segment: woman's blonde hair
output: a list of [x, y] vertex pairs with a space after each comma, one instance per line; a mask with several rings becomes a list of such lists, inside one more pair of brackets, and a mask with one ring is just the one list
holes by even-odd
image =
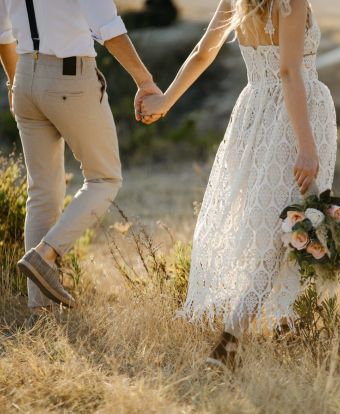
[[[264, 27], [269, 21], [272, 24], [271, 16], [270, 15], [273, 4], [273, 0], [232, 0], [232, 9], [231, 16], [228, 20], [228, 33], [235, 32], [235, 38], [237, 30], [241, 30], [244, 35], [257, 38], [259, 35], [259, 27]], [[288, 16], [291, 12], [291, 6], [290, 4], [291, 0], [278, 0], [280, 11], [283, 15]], [[310, 19], [308, 19], [308, 26], [310, 23]]]
[[232, 13], [230, 20], [230, 31], [234, 31], [241, 30], [244, 34], [253, 35], [251, 36], [257, 35], [257, 28], [265, 22], [265, 19], [269, 17], [269, 11], [272, 0], [233, 0], [232, 3], [233, 8]]

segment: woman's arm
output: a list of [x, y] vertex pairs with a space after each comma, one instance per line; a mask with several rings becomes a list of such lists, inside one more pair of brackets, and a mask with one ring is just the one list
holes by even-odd
[[142, 108], [143, 113], [147, 115], [156, 114], [165, 114], [212, 63], [218, 54], [227, 36], [227, 24], [231, 11], [231, 7], [228, 0], [222, 0], [219, 5], [209, 26], [205, 34], [189, 56], [179, 71], [175, 79], [164, 95], [164, 98], [160, 97], [149, 97], [145, 99]]
[[294, 170], [294, 174], [302, 194], [305, 194], [318, 173], [319, 165], [317, 151], [309, 118], [307, 102], [307, 96], [301, 69], [303, 61], [305, 32], [307, 17], [307, 4], [306, 0], [291, 0], [292, 11], [290, 15], [285, 17], [280, 13], [279, 26], [280, 24], [280, 56], [281, 74], [285, 103], [297, 139], [298, 149], [298, 156]]
[[13, 85], [17, 61], [18, 57], [16, 51], [16, 43], [11, 43], [9, 44], [0, 44], [0, 60], [5, 72], [7, 76], [9, 87], [8, 93], [8, 97], [10, 109], [12, 112], [12, 92], [11, 85]]

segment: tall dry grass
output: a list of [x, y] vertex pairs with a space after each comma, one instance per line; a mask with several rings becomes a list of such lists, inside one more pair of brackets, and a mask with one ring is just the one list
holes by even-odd
[[[233, 373], [227, 369], [223, 372], [206, 368], [204, 361], [219, 334], [201, 326], [194, 326], [173, 317], [181, 300], [174, 293], [174, 275], [186, 273], [188, 251], [178, 246], [167, 256], [156, 251], [154, 258], [146, 253], [159, 245], [146, 236], [140, 228], [127, 239], [126, 232], [132, 229], [125, 223], [120, 223], [108, 238], [109, 246], [123, 247], [122, 242], [129, 253], [128, 257], [124, 256], [126, 273], [119, 271], [109, 287], [95, 282], [101, 279], [104, 270], [89, 262], [86, 257], [76, 267], [82, 276], [74, 286], [78, 294], [78, 309], [57, 314], [57, 318], [47, 317], [30, 331], [18, 323], [18, 316], [7, 312], [6, 325], [3, 319], [0, 343], [0, 413], [7, 413], [156, 413], [308, 413], [340, 413], [339, 339], [336, 334], [330, 341], [315, 342], [309, 346], [299, 337], [275, 342], [271, 336], [246, 335], [240, 352], [244, 364]], [[133, 280], [128, 266], [134, 266], [143, 281]], [[122, 258], [112, 257], [112, 267], [119, 268]], [[140, 252], [133, 255], [135, 237], [140, 247]], [[163, 283], [158, 283], [163, 274], [169, 275]], [[163, 263], [165, 267], [156, 266], [155, 262]], [[139, 255], [144, 254], [144, 265]]]
[[31, 331], [15, 328], [4, 330], [0, 340], [0, 413], [127, 413], [295, 413], [336, 413], [340, 412], [339, 341], [335, 339], [329, 349], [323, 352], [323, 359], [316, 360], [311, 352], [299, 342], [291, 344], [285, 342], [275, 343], [268, 337], [248, 337], [244, 339], [242, 352], [243, 364], [236, 372], [216, 372], [205, 367], [204, 360], [218, 334], [192, 326], [180, 320], [172, 320], [177, 304], [172, 296], [155, 291], [139, 294], [126, 287], [114, 293], [92, 285], [92, 275], [86, 275], [91, 279], [86, 282], [76, 310], [63, 314], [58, 324], [53, 319], [43, 321]]
[[[340, 397], [339, 330], [337, 316], [329, 318], [334, 309], [325, 305], [320, 307], [307, 297], [309, 305], [300, 303], [301, 328], [299, 334], [275, 341], [271, 335], [245, 335], [240, 352], [243, 363], [235, 372], [210, 370], [203, 362], [220, 334], [203, 326], [194, 326], [173, 317], [184, 297], [189, 267], [190, 246], [178, 242], [169, 229], [162, 225], [169, 241], [168, 248], [150, 235], [141, 223], [133, 223], [120, 211], [120, 223], [116, 223], [106, 234], [106, 245], [98, 247], [106, 257], [105, 266], [95, 263], [80, 243], [63, 263], [66, 284], [77, 295], [78, 307], [71, 311], [56, 310], [56, 317], [46, 316], [31, 330], [24, 323], [27, 314], [21, 295], [14, 289], [2, 289], [0, 300], [0, 413], [74, 413], [125, 414], [174, 413], [245, 414], [302, 413], [315, 414], [340, 412]], [[4, 270], [6, 261], [2, 258]]]

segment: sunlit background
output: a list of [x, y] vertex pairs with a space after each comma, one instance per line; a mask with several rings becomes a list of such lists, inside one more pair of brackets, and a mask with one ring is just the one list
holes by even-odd
[[[133, 99], [136, 89], [132, 80], [102, 47], [98, 47], [98, 65], [107, 77], [109, 98], [119, 133], [121, 153], [124, 169], [125, 184], [117, 200], [129, 214], [141, 216], [143, 220], [153, 223], [160, 219], [178, 228], [190, 237], [195, 220], [193, 202], [201, 200], [210, 167], [217, 147], [223, 136], [232, 109], [236, 99], [246, 82], [246, 75], [243, 61], [236, 44], [227, 44], [222, 50], [215, 63], [187, 93], [165, 119], [154, 125], [147, 127], [133, 121]], [[214, 0], [116, 0], [117, 6], [129, 29], [130, 35], [143, 59], [161, 88], [167, 87], [183, 62], [203, 33], [219, 1]], [[320, 50], [319, 65], [320, 79], [329, 86], [336, 103], [337, 113], [340, 114], [340, 0], [313, 0], [312, 4], [323, 34]], [[16, 152], [20, 154], [21, 148], [15, 124], [6, 108], [5, 89], [3, 81], [0, 123], [0, 148], [7, 154], [16, 146]], [[74, 175], [69, 191], [74, 192], [81, 182], [79, 166], [72, 158], [71, 154], [67, 152], [66, 169]], [[336, 173], [335, 188], [340, 192], [340, 174]]]

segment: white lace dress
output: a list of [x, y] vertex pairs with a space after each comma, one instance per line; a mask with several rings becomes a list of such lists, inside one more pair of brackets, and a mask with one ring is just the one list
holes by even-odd
[[[255, 314], [258, 328], [265, 319], [271, 327], [280, 323], [282, 317], [293, 318], [292, 306], [300, 291], [299, 276], [296, 270], [283, 265], [283, 248], [279, 215], [288, 204], [298, 201], [301, 197], [293, 175], [293, 170], [297, 155], [296, 139], [285, 106], [279, 68], [279, 46], [269, 45], [256, 48], [239, 46], [248, 70], [248, 83], [235, 105], [225, 137], [218, 150], [204, 198], [194, 236], [188, 295], [183, 309], [180, 314], [191, 320], [201, 320], [206, 316], [210, 322], [222, 316], [226, 326], [233, 325], [244, 318]], [[312, 22], [305, 36], [305, 55], [303, 63], [303, 75], [308, 98], [309, 115], [320, 158], [320, 170], [317, 180], [318, 189], [322, 191], [332, 187], [336, 156], [337, 127], [334, 104], [328, 88], [318, 80], [316, 68], [316, 54], [320, 39], [320, 30], [313, 15]], [[289, 12], [289, 2], [282, 0], [282, 12]]]

